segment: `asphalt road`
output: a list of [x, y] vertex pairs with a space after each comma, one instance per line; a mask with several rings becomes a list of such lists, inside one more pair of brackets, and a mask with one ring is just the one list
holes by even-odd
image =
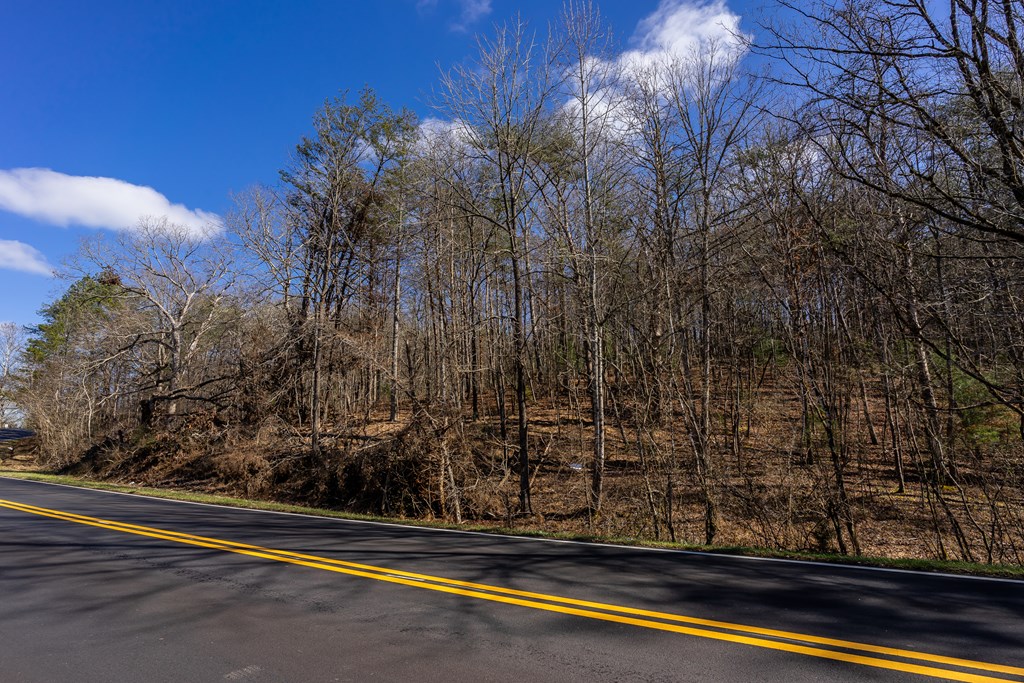
[[0, 478], [0, 682], [45, 683], [108, 681], [690, 681], [901, 681], [939, 679], [1024, 681], [1024, 582], [992, 580], [512, 538], [231, 509], [166, 501]]
[[15, 440], [31, 436], [35, 433], [33, 431], [27, 430], [7, 428], [0, 428], [0, 441], [4, 441]]

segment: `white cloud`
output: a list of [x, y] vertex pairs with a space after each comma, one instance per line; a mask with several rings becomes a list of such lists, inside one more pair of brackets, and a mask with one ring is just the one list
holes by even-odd
[[418, 134], [417, 147], [421, 153], [427, 153], [443, 145], [454, 145], [466, 147], [472, 146], [476, 140], [476, 135], [472, 129], [460, 122], [431, 117], [427, 117], [420, 121], [418, 128]]
[[452, 133], [456, 125], [454, 122], [434, 117], [426, 117], [419, 122], [418, 129], [418, 143], [426, 149], [443, 140]]
[[181, 225], [198, 234], [203, 235], [219, 231], [222, 225], [221, 218], [215, 214], [199, 210], [191, 210], [181, 204], [173, 204], [162, 194], [150, 187], [135, 185], [115, 178], [68, 175], [44, 168], [21, 168], [0, 171], [0, 209], [59, 226], [77, 225], [117, 230], [133, 230], [143, 217], [166, 218], [168, 222]]
[[740, 16], [729, 9], [724, 0], [696, 3], [685, 0], [661, 0], [657, 9], [650, 15], [640, 21], [631, 42], [637, 47], [622, 54], [619, 59], [620, 64], [632, 70], [642, 69], [667, 64], [679, 59], [689, 58], [699, 51], [713, 47], [725, 55], [735, 58], [742, 56], [750, 36], [740, 31]]
[[[624, 139], [635, 129], [635, 123], [628, 108], [625, 103], [621, 89], [616, 87], [606, 87], [589, 92], [588, 115], [588, 127], [595, 132], [598, 138]], [[563, 105], [562, 110], [572, 130], [581, 133], [583, 121], [581, 102], [578, 93]]]
[[[451, 4], [457, 6], [458, 14], [448, 25], [449, 29], [456, 32], [468, 32], [474, 24], [492, 12], [492, 0], [450, 0]], [[439, 0], [417, 0], [415, 6], [417, 11], [421, 16], [434, 13], [438, 8]]]
[[[661, 0], [656, 9], [638, 23], [630, 42], [632, 49], [604, 58], [588, 56], [583, 68], [588, 80], [589, 98], [588, 124], [597, 134], [595, 138], [623, 140], [635, 134], [638, 123], [625, 94], [629, 83], [642, 82], [663, 97], [671, 88], [690, 87], [691, 68], [696, 64], [713, 66], [714, 77], [730, 79], [735, 75], [733, 69], [746, 54], [752, 36], [740, 30], [741, 17], [728, 7], [726, 0]], [[422, 152], [438, 149], [443, 141], [466, 147], [480, 146], [476, 132], [457, 122], [436, 118], [425, 118], [419, 125], [418, 149]], [[576, 131], [581, 128], [581, 107], [578, 93], [568, 93], [561, 110], [567, 124]], [[491, 11], [490, 0], [460, 0], [464, 8], [463, 17], [471, 16], [474, 20]], [[577, 91], [578, 65], [574, 63], [563, 74]], [[417, 8], [434, 8], [439, 0], [419, 0]]]
[[[715, 66], [716, 76], [732, 78], [731, 70], [745, 54], [751, 36], [740, 31], [740, 16], [727, 7], [726, 0], [661, 0], [657, 8], [639, 22], [631, 40], [632, 48], [606, 61], [590, 56], [584, 70], [590, 83], [589, 124], [597, 129], [598, 137], [625, 139], [635, 133], [637, 122], [623, 95], [628, 82], [641, 83], [663, 96], [674, 88], [690, 86], [689, 68], [698, 63]], [[581, 108], [577, 91], [562, 107], [568, 123], [576, 129], [580, 128]], [[574, 64], [569, 75], [570, 82], [578, 78]], [[612, 76], [616, 71], [623, 79], [618, 81]]]
[[[607, 60], [592, 58], [583, 68], [590, 82], [589, 125], [596, 129], [599, 138], [625, 140], [636, 133], [638, 123], [624, 93], [630, 85], [639, 85], [663, 98], [675, 89], [691, 87], [695, 67], [699, 66], [704, 77], [732, 79], [733, 69], [746, 53], [751, 36], [740, 31], [740, 16], [728, 8], [725, 0], [661, 0], [657, 8], [639, 22], [630, 41], [633, 48]], [[581, 114], [575, 63], [568, 75], [575, 91], [562, 107], [570, 126], [579, 130]]]
[[54, 269], [47, 261], [44, 255], [32, 246], [19, 241], [11, 240], [0, 240], [0, 269], [5, 269], [53, 277]]
[[492, 9], [491, 0], [459, 0], [459, 4], [461, 8], [459, 18], [451, 24], [452, 30], [459, 31], [465, 31], [469, 29], [471, 25], [491, 13]]

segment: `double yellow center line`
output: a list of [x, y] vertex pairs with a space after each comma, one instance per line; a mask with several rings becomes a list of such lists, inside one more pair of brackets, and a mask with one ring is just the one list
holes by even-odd
[[532, 592], [405, 571], [161, 529], [102, 519], [0, 499], [0, 507], [26, 513], [109, 530], [296, 565], [396, 584], [540, 610], [782, 651], [820, 658], [950, 680], [983, 683], [1015, 680], [987, 675], [1001, 674], [1024, 679], [1024, 668], [971, 660], [779, 630]]

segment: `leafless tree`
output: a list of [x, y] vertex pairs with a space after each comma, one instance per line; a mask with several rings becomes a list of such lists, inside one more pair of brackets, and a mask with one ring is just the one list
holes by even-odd
[[26, 349], [27, 335], [24, 328], [12, 322], [2, 322], [0, 326], [0, 424], [15, 423], [20, 422], [20, 414], [14, 396], [17, 386], [18, 372], [22, 364], [22, 355]]
[[231, 390], [223, 385], [230, 377], [206, 372], [205, 345], [233, 313], [228, 306], [230, 293], [236, 278], [231, 249], [226, 243], [186, 227], [159, 220], [142, 220], [134, 230], [121, 233], [112, 241], [99, 240], [84, 245], [78, 267], [84, 274], [99, 273], [114, 289], [112, 295], [124, 304], [117, 329], [121, 342], [112, 360], [121, 354], [138, 353], [148, 367], [141, 368], [141, 385], [133, 388], [143, 396], [144, 421], [159, 412], [173, 419], [182, 400], [216, 402], [217, 397]]
[[[530, 452], [527, 410], [527, 281], [529, 274], [526, 270], [530, 207], [539, 190], [530, 182], [529, 165], [547, 142], [548, 106], [557, 87], [557, 74], [552, 68], [558, 47], [551, 41], [540, 43], [524, 22], [519, 20], [498, 28], [495, 37], [481, 40], [476, 62], [461, 66], [442, 76], [441, 108], [461, 131], [475, 168], [487, 176], [490, 186], [484, 196], [455, 195], [461, 212], [491, 223], [503, 232], [506, 242], [504, 250], [512, 273], [512, 318], [513, 358], [518, 435], [519, 506], [524, 514], [532, 510], [530, 491]], [[456, 191], [468, 185], [454, 182], [451, 186]]]

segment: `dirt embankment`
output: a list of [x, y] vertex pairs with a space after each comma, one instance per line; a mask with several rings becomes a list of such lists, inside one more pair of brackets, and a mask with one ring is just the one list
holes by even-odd
[[37, 439], [33, 436], [18, 438], [4, 438], [0, 433], [0, 468], [17, 471], [21, 471], [38, 469], [37, 457], [39, 451]]
[[[584, 455], [593, 429], [583, 422], [570, 422], [553, 410], [533, 413], [531, 430], [533, 514], [519, 514], [515, 448], [503, 439], [497, 420], [472, 421], [407, 415], [390, 424], [383, 415], [350, 429], [333, 426], [319, 457], [313, 458], [308, 437], [284, 426], [242, 431], [210, 424], [184, 424], [173, 430], [109, 437], [59, 472], [120, 483], [181, 489], [377, 515], [535, 529], [539, 531], [700, 544], [704, 541], [705, 507], [691, 453], [670, 435], [657, 433], [640, 442], [624, 429], [609, 428], [604, 501], [599, 514], [588, 508], [589, 462]], [[1020, 565], [1024, 556], [1024, 509], [1016, 482], [974, 480], [966, 460], [957, 486], [946, 486], [939, 500], [908, 463], [901, 486], [892, 466], [892, 455], [881, 446], [860, 449], [842, 466], [850, 516], [862, 555], [920, 559], [957, 559]], [[738, 453], [725, 448], [717, 455], [714, 494], [719, 517], [715, 545], [760, 547], [791, 551], [832, 552], [840, 550], [834, 519], [835, 466], [825, 457], [809, 460], [786, 443], [783, 429], [747, 434]], [[8, 457], [3, 466], [31, 466], [32, 442], [18, 443], [15, 459]]]

